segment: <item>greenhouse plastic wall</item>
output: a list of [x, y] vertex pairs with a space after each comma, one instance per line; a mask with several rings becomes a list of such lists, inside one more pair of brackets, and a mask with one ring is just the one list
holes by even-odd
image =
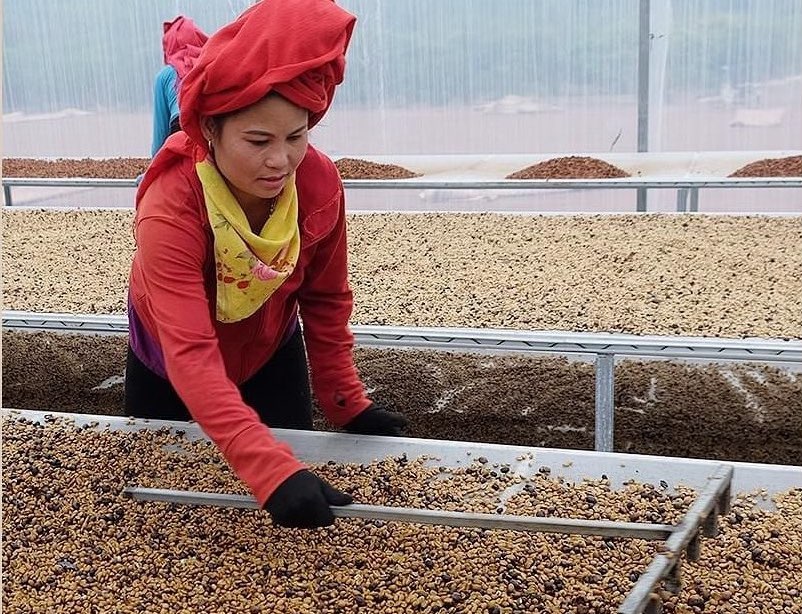
[[[360, 19], [349, 55], [348, 76], [326, 121], [315, 132], [315, 140], [331, 154], [594, 152], [636, 150], [637, 118], [638, 0], [498, 0], [341, 0]], [[99, 0], [5, 0], [3, 18], [3, 119], [5, 156], [148, 156], [150, 142], [152, 81], [161, 66], [161, 23], [180, 13], [191, 16], [209, 33], [229, 21], [251, 3], [241, 0], [144, 0], [122, 3]], [[802, 1], [793, 0], [651, 0], [652, 32], [649, 150], [784, 150], [800, 148], [802, 133]]]

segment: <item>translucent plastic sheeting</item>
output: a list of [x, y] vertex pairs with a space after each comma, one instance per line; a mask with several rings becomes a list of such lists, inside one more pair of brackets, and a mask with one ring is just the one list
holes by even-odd
[[[334, 156], [356, 151], [376, 154], [634, 151], [636, 145], [638, 33], [638, 0], [583, 1], [503, 0], [491, 3], [480, 0], [340, 0], [359, 20], [349, 57], [348, 75], [325, 122], [315, 130], [314, 140]], [[246, 0], [143, 0], [121, 3], [98, 0], [5, 0], [3, 24], [4, 156], [146, 156], [150, 150], [152, 81], [161, 66], [161, 23], [182, 12], [210, 33], [233, 18], [251, 3]], [[763, 150], [798, 149], [802, 137], [802, 4], [797, 0], [651, 0], [650, 141], [653, 150]]]

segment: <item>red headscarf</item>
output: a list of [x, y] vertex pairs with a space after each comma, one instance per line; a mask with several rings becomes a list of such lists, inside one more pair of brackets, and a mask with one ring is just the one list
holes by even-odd
[[345, 53], [351, 37], [356, 18], [329, 0], [261, 0], [242, 14], [237, 20], [219, 30], [208, 41], [194, 67], [182, 82], [179, 98], [181, 128], [194, 142], [205, 150], [207, 146], [201, 130], [200, 118], [242, 109], [262, 99], [269, 91], [274, 90], [295, 104], [310, 111], [309, 123], [310, 127], [321, 119], [331, 104], [335, 88], [344, 79]]
[[203, 46], [208, 39], [207, 35], [195, 25], [192, 19], [182, 16], [178, 16], [172, 22], [164, 22], [162, 43], [164, 54], [164, 63], [173, 66], [177, 72], [179, 80], [183, 79], [193, 66], [200, 54]]

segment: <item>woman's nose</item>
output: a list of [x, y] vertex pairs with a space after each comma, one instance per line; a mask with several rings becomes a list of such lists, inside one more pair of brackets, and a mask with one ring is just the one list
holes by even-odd
[[272, 148], [271, 148], [265, 160], [265, 165], [270, 168], [279, 169], [283, 169], [287, 166], [289, 158], [289, 148], [283, 144], [277, 144]]

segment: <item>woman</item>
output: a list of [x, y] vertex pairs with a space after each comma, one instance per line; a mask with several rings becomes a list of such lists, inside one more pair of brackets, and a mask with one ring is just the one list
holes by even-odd
[[178, 95], [181, 82], [191, 69], [208, 37], [190, 18], [179, 16], [172, 21], [163, 23], [162, 47], [165, 65], [156, 77], [154, 88], [154, 106], [152, 148], [151, 156], [155, 156], [169, 135], [180, 130]]
[[286, 445], [276, 441], [267, 426], [306, 429], [312, 426], [306, 346], [314, 391], [328, 421], [359, 434], [399, 435], [407, 422], [400, 414], [377, 407], [367, 397], [352, 360], [353, 338], [348, 328], [353, 299], [347, 280], [347, 254], [343, 188], [333, 162], [308, 144], [308, 130], [323, 117], [344, 74], [344, 56], [356, 19], [329, 0], [269, 0], [258, 3], [210, 38], [192, 71], [183, 80], [181, 91], [181, 132], [171, 136], [152, 162], [138, 191], [135, 232], [137, 246], [130, 278], [129, 307], [130, 343], [126, 374], [126, 404], [129, 414], [141, 417], [196, 420], [278, 525], [316, 528], [334, 522], [329, 505], [347, 505], [352, 499], [304, 468]]

